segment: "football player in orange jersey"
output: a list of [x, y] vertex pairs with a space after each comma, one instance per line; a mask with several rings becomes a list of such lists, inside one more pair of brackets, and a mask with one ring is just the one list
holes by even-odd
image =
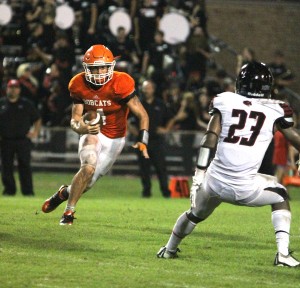
[[[126, 73], [114, 71], [116, 59], [108, 48], [102, 45], [94, 45], [87, 50], [83, 58], [83, 63], [84, 71], [74, 76], [69, 83], [69, 87], [70, 95], [73, 100], [72, 117], [70, 124], [72, 129], [80, 135], [79, 146], [78, 151], [81, 164], [79, 171], [73, 178], [71, 185], [62, 185], [56, 193], [45, 201], [42, 207], [43, 213], [48, 213], [54, 210], [63, 202], [68, 200], [64, 213], [60, 221], [60, 225], [72, 225], [73, 223], [76, 204], [83, 193], [90, 189], [97, 180], [108, 172], [124, 147], [128, 112], [130, 111], [138, 117], [140, 132], [138, 141], [133, 147], [140, 150], [145, 158], [149, 158], [147, 150], [149, 119], [147, 113], [138, 98], [135, 92], [135, 84], [133, 78]], [[91, 110], [95, 110], [99, 114], [100, 120], [97, 124], [84, 123], [83, 118], [84, 113]]]

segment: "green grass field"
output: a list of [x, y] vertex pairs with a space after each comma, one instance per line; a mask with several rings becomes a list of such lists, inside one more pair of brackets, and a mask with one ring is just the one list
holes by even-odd
[[[195, 288], [214, 287], [300, 287], [300, 270], [273, 266], [273, 262], [276, 250], [273, 228], [271, 224], [270, 207], [256, 208], [237, 207], [226, 204], [221, 205], [208, 220], [198, 225], [193, 234], [184, 240], [180, 246], [181, 250], [180, 258], [171, 260], [157, 259], [156, 254], [159, 248], [166, 243], [173, 226], [178, 216], [189, 207], [189, 199], [163, 199], [158, 189], [158, 183], [154, 181], [153, 197], [149, 199], [140, 198], [141, 185], [138, 178], [107, 176], [98, 181], [92, 190], [83, 196], [77, 206], [76, 219], [73, 226], [60, 226], [58, 223], [65, 205], [63, 204], [56, 210], [48, 214], [41, 213], [40, 208], [45, 198], [51, 195], [61, 184], [70, 182], [72, 174], [34, 173], [34, 179], [36, 196], [32, 198], [24, 198], [19, 191], [16, 197], [0, 197], [0, 287], [49, 287], [53, 288], [78, 287], [178, 287], [191, 287]], [[295, 250], [295, 256], [300, 258], [300, 189], [294, 189], [290, 192], [292, 199], [291, 204], [294, 215], [291, 232], [291, 249]]]

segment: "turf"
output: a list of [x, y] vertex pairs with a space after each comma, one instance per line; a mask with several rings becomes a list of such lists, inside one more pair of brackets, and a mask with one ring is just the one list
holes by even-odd
[[[181, 251], [178, 259], [167, 260], [155, 258], [157, 251], [167, 241], [172, 228], [178, 216], [189, 207], [189, 199], [165, 199], [161, 197], [156, 179], [154, 180], [153, 197], [149, 199], [140, 198], [141, 188], [139, 178], [129, 177], [107, 176], [98, 181], [92, 190], [83, 196], [77, 205], [76, 218], [73, 226], [59, 226], [58, 223], [64, 208], [64, 204], [52, 213], [44, 214], [39, 211], [45, 198], [51, 195], [61, 184], [70, 182], [72, 174], [34, 173], [34, 179], [36, 196], [31, 198], [23, 197], [20, 192], [14, 197], [0, 197], [0, 287], [62, 287], [128, 287], [132, 288], [149, 287], [261, 287], [299, 287], [300, 270], [273, 266], [273, 262], [276, 251], [273, 228], [270, 219], [270, 207], [254, 208], [238, 207], [226, 204], [221, 205], [208, 220], [198, 225], [193, 234], [186, 238], [180, 245]], [[295, 250], [295, 256], [300, 257], [300, 192], [298, 187], [290, 190], [291, 204], [294, 215], [291, 232], [291, 248]]]

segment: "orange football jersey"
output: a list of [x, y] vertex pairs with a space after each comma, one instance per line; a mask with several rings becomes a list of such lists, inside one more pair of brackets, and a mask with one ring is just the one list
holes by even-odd
[[102, 120], [101, 133], [110, 138], [117, 138], [124, 137], [126, 133], [127, 119], [129, 109], [126, 104], [126, 98], [132, 95], [135, 91], [135, 84], [133, 78], [126, 73], [114, 71], [112, 79], [97, 90], [93, 89], [85, 79], [85, 73], [82, 72], [76, 75], [70, 80], [69, 87], [70, 95], [74, 100], [75, 103], [84, 103], [84, 112], [91, 110], [96, 110], [100, 113]]

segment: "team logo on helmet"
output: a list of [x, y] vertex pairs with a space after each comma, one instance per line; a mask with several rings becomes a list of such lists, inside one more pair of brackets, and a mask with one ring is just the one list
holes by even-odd
[[271, 91], [273, 83], [273, 77], [271, 72], [265, 64], [259, 62], [253, 61], [243, 66], [236, 80], [236, 92], [241, 95], [251, 98], [271, 98]]

